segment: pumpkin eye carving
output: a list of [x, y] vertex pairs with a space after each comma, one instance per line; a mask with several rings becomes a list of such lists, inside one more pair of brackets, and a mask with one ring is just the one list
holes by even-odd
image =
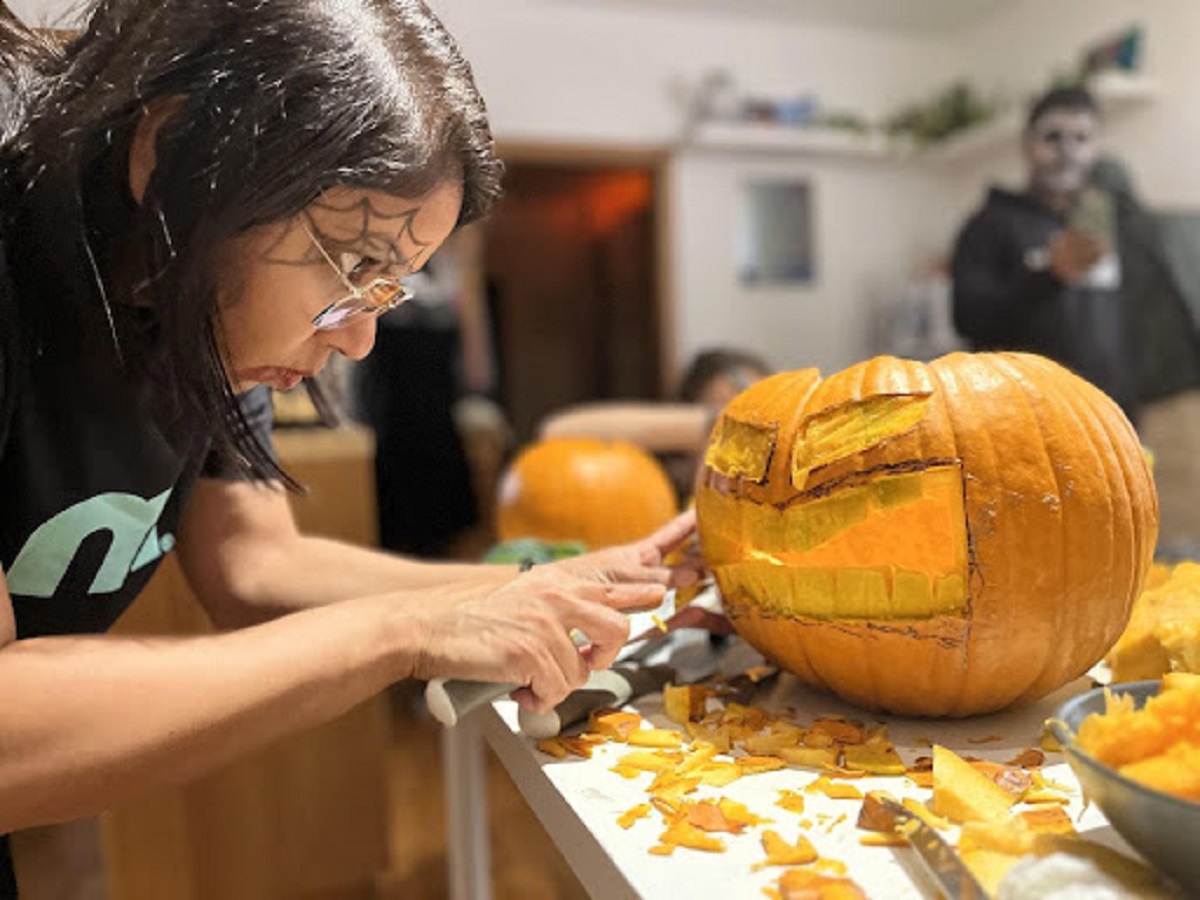
[[743, 478], [760, 484], [765, 481], [775, 449], [778, 430], [778, 426], [763, 426], [741, 421], [729, 415], [723, 415], [718, 419], [705, 454], [705, 464], [716, 472], [728, 478]]
[[879, 395], [823, 410], [811, 416], [803, 422], [793, 450], [791, 480], [797, 490], [804, 491], [810, 473], [815, 469], [857, 454], [876, 446], [888, 439], [912, 430], [926, 417], [932, 396], [930, 392], [908, 394]]

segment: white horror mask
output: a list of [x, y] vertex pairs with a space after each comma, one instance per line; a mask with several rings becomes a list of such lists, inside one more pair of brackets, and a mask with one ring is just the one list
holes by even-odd
[[1051, 193], [1071, 193], [1083, 188], [1097, 153], [1096, 140], [1099, 120], [1094, 112], [1085, 108], [1060, 107], [1050, 109], [1036, 119], [1027, 130], [1024, 142], [1026, 156], [1030, 167], [1032, 188]]

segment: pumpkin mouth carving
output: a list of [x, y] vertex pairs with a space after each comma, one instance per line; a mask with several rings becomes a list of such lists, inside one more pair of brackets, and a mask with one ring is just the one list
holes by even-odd
[[738, 534], [718, 527], [705, 534], [706, 554], [729, 562], [716, 564], [725, 591], [735, 608], [742, 597], [756, 597], [762, 614], [823, 619], [925, 619], [943, 615], [964, 615], [968, 608], [969, 549], [961, 466], [951, 463], [895, 474], [865, 476], [859, 484], [843, 485], [821, 496], [805, 497], [782, 508], [766, 505], [742, 507], [740, 518], [731, 507], [738, 501], [714, 491], [705, 503], [719, 522], [739, 523]]

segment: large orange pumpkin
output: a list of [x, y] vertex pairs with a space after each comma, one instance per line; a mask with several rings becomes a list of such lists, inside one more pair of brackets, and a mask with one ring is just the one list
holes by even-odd
[[663, 468], [652, 456], [630, 443], [586, 438], [552, 438], [536, 442], [522, 451], [501, 478], [496, 513], [497, 536], [502, 540], [533, 538], [552, 542], [578, 540], [593, 549], [632, 541], [644, 537], [676, 514], [675, 492]]
[[734, 398], [715, 424], [695, 493], [702, 547], [736, 628], [746, 639], [798, 676], [862, 706], [906, 714], [961, 717], [1036, 699], [1080, 675], [1097, 662], [1121, 633], [1152, 558], [1159, 516], [1152, 478], [1133, 428], [1107, 395], [1041, 356], [1006, 354], [952, 354], [929, 364], [879, 357], [824, 379], [813, 369], [773, 375]]

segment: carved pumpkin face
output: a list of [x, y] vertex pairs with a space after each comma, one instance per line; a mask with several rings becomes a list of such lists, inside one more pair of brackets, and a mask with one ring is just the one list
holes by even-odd
[[592, 550], [644, 538], [677, 514], [675, 492], [665, 471], [652, 456], [632, 444], [621, 441], [605, 441], [589, 438], [549, 438], [530, 445], [517, 456], [500, 480], [496, 512], [496, 534], [501, 541], [530, 537], [549, 542], [580, 541]]
[[1157, 531], [1157, 504], [1151, 477], [1133, 429], [1111, 399], [1049, 360], [1026, 354], [953, 354], [928, 365], [890, 358], [873, 359], [823, 380], [814, 369], [780, 374], [753, 385], [728, 405], [714, 428], [697, 486], [696, 502], [703, 553], [720, 586], [728, 613], [744, 638], [802, 678], [863, 706], [919, 715], [968, 715], [1038, 698], [1088, 670], [1119, 636], [1151, 561]]

